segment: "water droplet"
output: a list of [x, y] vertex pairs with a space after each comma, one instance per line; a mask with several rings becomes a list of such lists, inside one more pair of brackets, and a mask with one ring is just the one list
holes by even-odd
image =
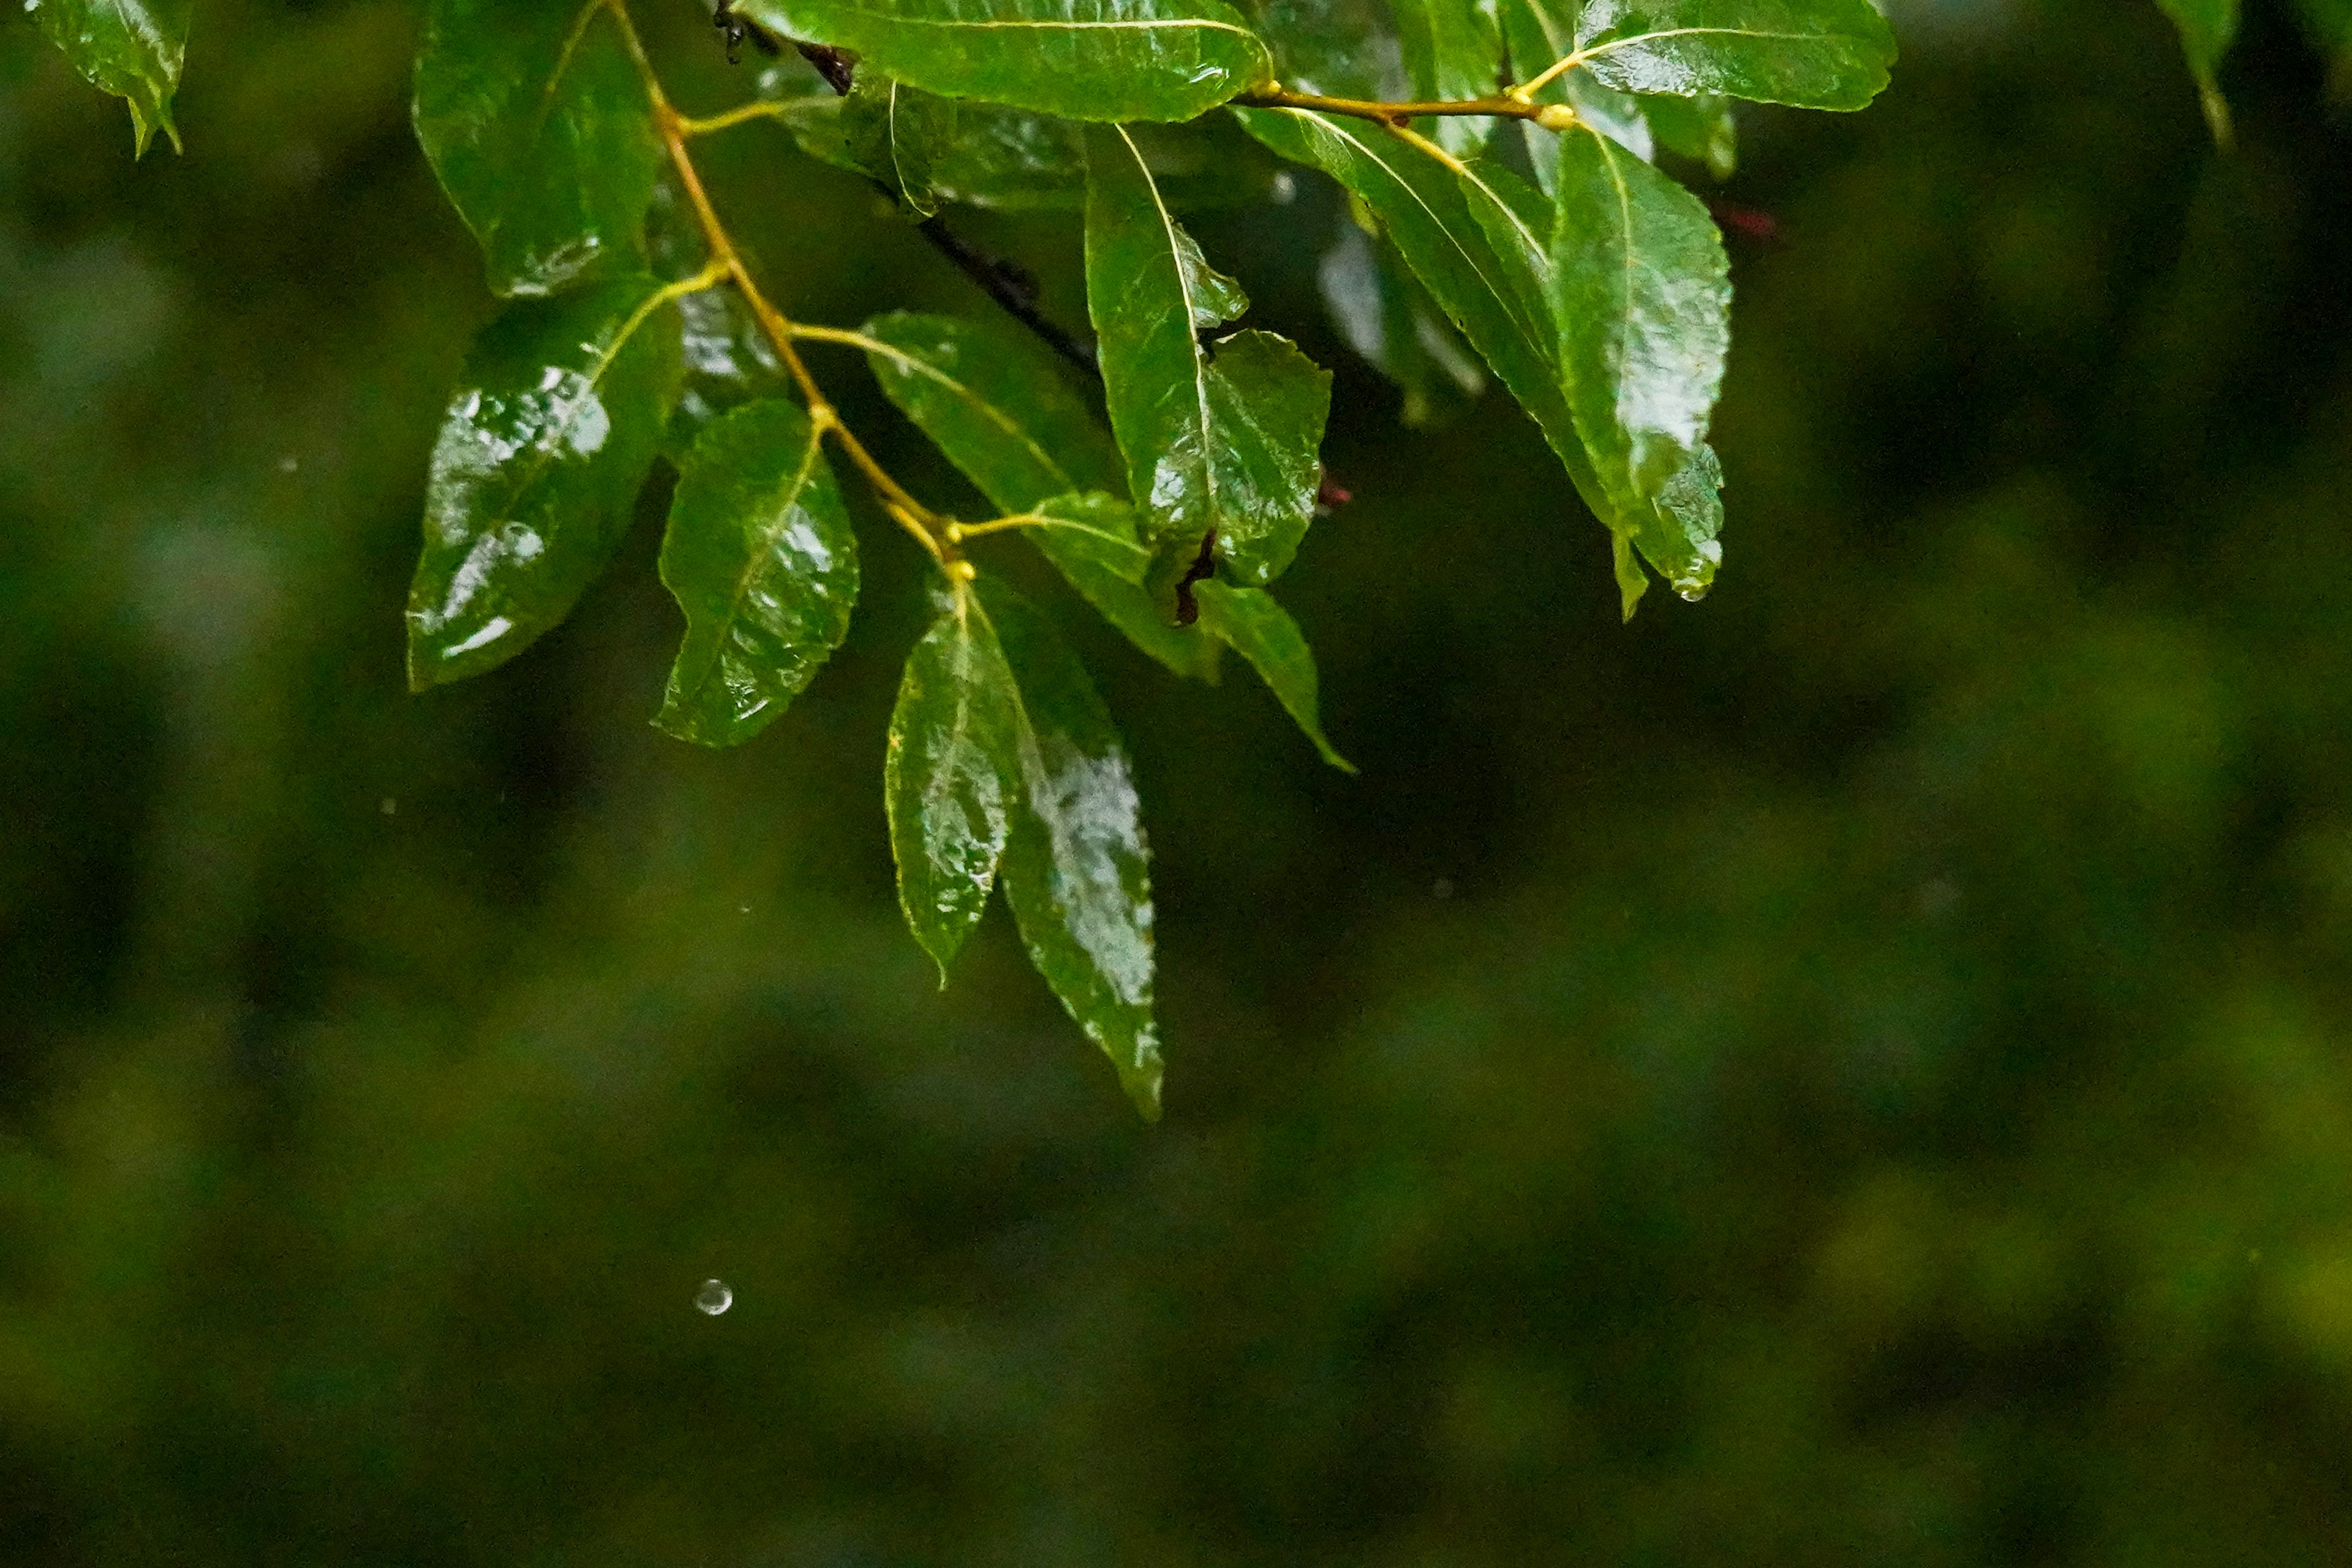
[[1276, 205], [1290, 205], [1296, 198], [1298, 187], [1296, 179], [1286, 171], [1276, 171], [1269, 182], [1269, 197]]
[[705, 1315], [715, 1317], [727, 1311], [733, 1303], [733, 1291], [723, 1280], [714, 1278], [704, 1281], [695, 1299], [695, 1307]]
[[1688, 602], [1696, 603], [1705, 599], [1709, 590], [1709, 584], [1694, 580], [1678, 583], [1675, 585], [1675, 591], [1680, 597]]
[[394, 816], [397, 809], [397, 800], [390, 795], [382, 798], [379, 808], [381, 813], [387, 816]]

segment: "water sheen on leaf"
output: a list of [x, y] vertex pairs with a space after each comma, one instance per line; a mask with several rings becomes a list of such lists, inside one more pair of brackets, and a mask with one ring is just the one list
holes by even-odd
[[1590, 71], [1603, 83], [1624, 92], [1685, 95], [1713, 94], [1823, 110], [1846, 110], [1864, 109], [1886, 84], [1895, 48], [1891, 29], [1867, 0], [1588, 0], [1577, 21], [1577, 47]]
[[443, 188], [484, 251], [489, 284], [500, 295], [535, 296], [644, 267], [642, 231], [660, 157], [646, 97], [611, 16], [567, 0], [432, 0], [415, 67], [413, 114], [417, 136]]
[[704, 429], [682, 464], [659, 560], [660, 576], [686, 614], [688, 627], [655, 724], [680, 739], [715, 746], [737, 745], [762, 730], [807, 683], [847, 632], [859, 579], [856, 541], [822, 450], [821, 432], [797, 405], [771, 399], [738, 407]]
[[661, 307], [662, 285], [636, 277], [544, 301], [519, 301], [488, 327], [471, 350], [433, 453], [426, 499], [424, 547], [410, 593], [407, 615], [409, 680], [417, 689], [483, 672], [513, 656], [561, 619], [604, 565], [627, 526], [635, 500], [654, 458], [679, 379], [679, 331], [676, 311]]
[[[1562, 367], [1576, 425], [1602, 483], [1629, 512], [1654, 504], [1704, 440], [1727, 353], [1730, 288], [1720, 238], [1703, 205], [1677, 184], [1598, 132], [1581, 126], [1562, 136], [1556, 187], [1558, 213], [1552, 237], [1552, 300], [1561, 335]], [[1692, 574], [1669, 572], [1678, 584]]]
[[865, 65], [928, 91], [1088, 121], [1185, 121], [1268, 79], [1272, 68], [1265, 49], [1237, 13], [1220, 0], [737, 0], [736, 12], [785, 36], [853, 50]]
[[1208, 580], [1195, 588], [1202, 626], [1243, 656], [1253, 667], [1328, 763], [1350, 774], [1357, 770], [1333, 748], [1319, 725], [1318, 675], [1312, 654], [1293, 618], [1265, 592]]
[[982, 915], [1004, 852], [1023, 786], [1020, 700], [993, 626], [968, 594], [949, 601], [908, 657], [892, 716], [886, 755], [885, 796], [901, 906], [914, 936], [940, 967], [944, 986], [948, 966]]
[[[895, 311], [866, 323], [863, 331], [887, 349], [868, 352], [869, 363], [886, 393], [993, 504], [1008, 515], [1027, 512], [1055, 498], [1080, 492], [1122, 492], [1125, 489], [1116, 451], [1101, 424], [1050, 356], [1027, 335], [987, 322]], [[1108, 568], [1099, 551], [1059, 529], [1021, 530], [1093, 606], [1143, 650], [1179, 674], [1213, 679], [1218, 644], [1198, 633], [1171, 626], [1131, 574]], [[1133, 535], [1131, 513], [1119, 522]]]
[[1003, 873], [1005, 894], [1032, 962], [1088, 1037], [1108, 1056], [1128, 1094], [1148, 1121], [1160, 1116], [1162, 1060], [1153, 1013], [1154, 953], [1149, 856], [1130, 758], [1085, 668], [1042, 616], [1007, 588], [983, 578], [973, 593], [993, 624], [1020, 693], [1023, 796], [1005, 850]]
[[26, 0], [26, 8], [34, 12], [43, 30], [81, 76], [99, 89], [125, 100], [133, 121], [135, 153], [142, 156], [159, 128], [178, 150], [182, 143], [172, 115], [190, 22], [191, 0]]
[[1217, 559], [1244, 584], [1263, 586], [1286, 568], [1310, 522], [1320, 474], [1318, 453], [1329, 403], [1329, 377], [1286, 340], [1261, 331], [1236, 332], [1204, 350], [1199, 335], [1237, 317], [1247, 303], [1237, 285], [1208, 267], [1195, 243], [1167, 209], [1132, 139], [1116, 126], [1090, 132], [1086, 262], [1089, 313], [1096, 330], [1112, 427], [1128, 466], [1129, 488], [1163, 558], [1187, 562], [1213, 531]]

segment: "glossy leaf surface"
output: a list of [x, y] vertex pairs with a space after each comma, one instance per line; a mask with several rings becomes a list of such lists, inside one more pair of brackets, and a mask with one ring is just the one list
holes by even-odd
[[1559, 325], [1563, 372], [1576, 425], [1602, 483], [1628, 511], [1654, 503], [1704, 441], [1727, 351], [1730, 289], [1721, 240], [1703, 205], [1677, 184], [1608, 138], [1581, 126], [1562, 136], [1557, 186], [1558, 217], [1552, 238], [1552, 300]]
[[[868, 351], [868, 361], [886, 393], [993, 504], [1008, 514], [1025, 512], [1058, 497], [1087, 491], [1124, 492], [1118, 454], [1097, 417], [1041, 347], [1024, 332], [955, 318], [895, 312], [866, 323], [865, 334], [887, 346], [887, 352]], [[1139, 584], [1140, 574], [1109, 568], [1099, 551], [1053, 528], [1022, 531], [1092, 605], [1140, 647], [1181, 675], [1213, 678], [1217, 645], [1208, 637], [1170, 625]], [[1120, 521], [1133, 537], [1130, 513]]]
[[1264, 585], [1286, 569], [1310, 521], [1320, 473], [1318, 453], [1329, 401], [1329, 377], [1285, 340], [1264, 332], [1242, 331], [1203, 349], [1199, 335], [1237, 317], [1247, 304], [1238, 286], [1209, 268], [1191, 237], [1168, 211], [1133, 141], [1115, 126], [1090, 132], [1086, 256], [1089, 313], [1097, 331], [1112, 426], [1127, 463], [1129, 491], [1144, 512], [1154, 546], [1186, 558], [1213, 531], [1218, 560], [1245, 584]]
[[1603, 83], [1624, 92], [1682, 95], [1714, 94], [1824, 110], [1861, 110], [1885, 87], [1895, 51], [1892, 31], [1868, 0], [1588, 0], [1577, 21], [1577, 47], [1590, 71]]
[[1351, 773], [1357, 771], [1330, 744], [1320, 725], [1318, 673], [1313, 656], [1293, 618], [1265, 592], [1208, 580], [1195, 588], [1202, 626], [1248, 661], [1328, 764]]
[[1402, 422], [1414, 428], [1433, 428], [1459, 416], [1485, 390], [1486, 378], [1476, 359], [1386, 241], [1377, 240], [1354, 221], [1342, 221], [1339, 237], [1318, 265], [1318, 283], [1331, 319], [1351, 348], [1398, 386], [1403, 395]]
[[1412, 95], [1391, 10], [1385, 0], [1251, 0], [1247, 9], [1274, 58], [1278, 79], [1292, 89], [1318, 94], [1367, 100], [1403, 100]]
[[173, 118], [173, 100], [178, 88], [190, 21], [191, 0], [27, 0], [25, 8], [34, 12], [43, 30], [86, 81], [125, 100], [133, 121], [135, 153], [142, 156], [159, 128], [178, 150], [181, 141]]
[[698, 438], [681, 468], [659, 560], [660, 578], [678, 602], [688, 625], [655, 724], [680, 739], [715, 746], [736, 745], [756, 734], [806, 685], [846, 633], [859, 582], [856, 542], [814, 424], [793, 404], [770, 399], [746, 405], [714, 421]]
[[1560, 380], [1557, 330], [1549, 301], [1549, 218], [1539, 197], [1513, 176], [1486, 162], [1468, 163], [1438, 156], [1363, 124], [1293, 110], [1244, 110], [1236, 117], [1277, 153], [1331, 173], [1373, 213], [1416, 276], [1538, 426], [1588, 507], [1612, 531], [1631, 539], [1659, 570], [1703, 593], [1718, 556], [1719, 500], [1686, 487], [1675, 493], [1688, 504], [1627, 514], [1604, 491], [1577, 430]]
[[434, 0], [427, 12], [415, 69], [414, 115], [416, 134], [445, 191], [483, 248], [490, 288], [502, 295], [540, 296], [644, 266], [643, 227], [660, 157], [645, 96], [611, 16], [562, 0]]
[[1045, 620], [1011, 591], [983, 578], [973, 592], [994, 626], [1019, 689], [1024, 803], [1014, 818], [1003, 861], [1003, 887], [1030, 959], [1086, 1034], [1109, 1057], [1124, 1089], [1148, 1121], [1160, 1116], [1162, 1060], [1153, 1014], [1154, 952], [1149, 858], [1131, 761], [1085, 669]]
[[517, 303], [485, 330], [470, 353], [433, 453], [426, 499], [424, 546], [407, 605], [410, 683], [417, 689], [480, 673], [513, 656], [561, 619], [604, 565], [629, 523], [635, 500], [655, 456], [680, 375], [677, 314], [661, 304], [661, 285], [639, 277], [551, 300]]
[[947, 967], [981, 917], [1002, 861], [1022, 791], [1021, 721], [1018, 695], [992, 625], [968, 595], [946, 605], [908, 657], [891, 720], [885, 765], [886, 803], [901, 907], [917, 941], [940, 966], [944, 985]]
[[[1481, 6], [1476, 0], [1391, 0], [1391, 9], [1413, 99], [1424, 100], [1464, 100], [1491, 96], [1498, 88], [1504, 52], [1491, 5]], [[1432, 117], [1417, 123], [1415, 128], [1457, 155], [1467, 156], [1484, 146], [1494, 130], [1494, 121], [1481, 116]]]
[[1090, 121], [1186, 121], [1270, 77], [1267, 51], [1237, 14], [1220, 0], [738, 0], [737, 12], [785, 36], [854, 50], [864, 64], [927, 91]]

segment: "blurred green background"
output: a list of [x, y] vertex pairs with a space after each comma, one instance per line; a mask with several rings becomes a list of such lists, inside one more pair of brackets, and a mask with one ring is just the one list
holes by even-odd
[[[1285, 594], [1321, 654], [1329, 727], [1362, 776], [1325, 770], [1246, 672], [1188, 689], [1066, 612], [1137, 751], [1158, 858], [1169, 1117], [1145, 1129], [992, 914], [945, 994], [897, 918], [878, 792], [883, 727], [923, 590], [911, 546], [873, 525], [860, 622], [818, 684], [753, 745], [708, 755], [647, 728], [679, 623], [652, 574], [658, 486], [623, 560], [560, 632], [492, 678], [416, 699], [401, 688], [401, 605], [438, 407], [490, 300], [405, 126], [409, 5], [204, 0], [179, 114], [189, 153], [133, 163], [122, 110], [74, 79], [15, 6], [0, 16], [0, 1559], [29, 1564], [2218, 1564], [2342, 1561], [2352, 1513], [2352, 129], [2288, 13], [2258, 2], [2226, 74], [2241, 145], [2213, 152], [2168, 25], [2150, 5], [1907, 0], [1895, 88], [1859, 117], [1748, 112], [1730, 200], [1775, 220], [1777, 241], [1734, 237], [1737, 338], [1717, 437], [1730, 478], [1727, 574], [1703, 606], [1656, 595], [1621, 628], [1603, 542], [1528, 426], [1496, 395], [1450, 431], [1399, 433], [1395, 394], [1347, 355], [1314, 299], [1314, 263], [1341, 218], [1329, 192], [1198, 221], [1205, 247], [1339, 379], [1328, 461], [1357, 500], [1314, 531]], [[849, 180], [754, 126], [710, 144], [711, 177], [787, 302], [824, 321], [896, 305], [992, 309]], [[1063, 320], [1080, 321], [1072, 224], [963, 216], [967, 237], [1034, 266]], [[655, 29], [680, 99], [708, 109], [741, 91], [690, 4]], [[960, 494], [845, 359], [823, 371], [919, 489]], [[705, 1276], [737, 1292], [723, 1318], [693, 1310]]]

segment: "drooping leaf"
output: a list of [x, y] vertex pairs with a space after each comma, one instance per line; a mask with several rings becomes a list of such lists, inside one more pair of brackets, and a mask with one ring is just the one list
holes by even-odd
[[1123, 1086], [1147, 1121], [1160, 1116], [1162, 1060], [1153, 1014], [1154, 955], [1149, 858], [1131, 761], [1084, 668], [1041, 616], [1006, 588], [983, 578], [973, 591], [994, 626], [1020, 693], [1023, 795], [1003, 856], [1003, 887], [1030, 959], [1086, 1034], [1110, 1058]]
[[1403, 391], [1402, 423], [1416, 428], [1433, 428], [1457, 416], [1482, 394], [1486, 382], [1478, 362], [1390, 246], [1370, 237], [1358, 222], [1343, 219], [1339, 238], [1318, 264], [1318, 280], [1328, 312], [1349, 346]]
[[686, 614], [688, 627], [655, 725], [677, 738], [712, 746], [737, 745], [760, 731], [805, 686], [846, 633], [858, 588], [857, 548], [838, 490], [822, 453], [822, 432], [798, 406], [779, 399], [739, 406], [704, 429], [681, 468], [660, 555], [659, 574]]
[[1703, 205], [1681, 186], [1605, 136], [1580, 125], [1562, 136], [1552, 247], [1552, 300], [1559, 328], [1565, 383], [1576, 425], [1603, 485], [1628, 512], [1653, 506], [1703, 444], [1727, 353], [1730, 289], [1721, 239]]
[[853, 50], [866, 66], [928, 91], [1090, 121], [1185, 121], [1270, 78], [1271, 65], [1263, 45], [1223, 0], [737, 0], [737, 13], [786, 36]]
[[1576, 43], [1587, 68], [1604, 84], [1625, 92], [1690, 96], [1710, 94], [1824, 110], [1861, 110], [1885, 86], [1895, 50], [1892, 31], [1868, 0], [1588, 0], [1577, 20]]
[[2232, 44], [2239, 22], [2239, 0], [2157, 0], [2160, 7], [2173, 22], [2179, 33], [2210, 130], [2216, 142], [2225, 146], [2231, 142], [2231, 127], [2228, 106], [2220, 90], [2218, 78], [2220, 64]]
[[679, 377], [679, 328], [659, 283], [635, 277], [544, 301], [520, 301], [490, 324], [473, 346], [436, 444], [426, 497], [424, 544], [407, 607], [409, 677], [416, 689], [480, 673], [512, 657], [562, 618], [603, 568], [629, 523], [635, 500], [657, 448]]
[[1686, 488], [1675, 493], [1684, 510], [1625, 513], [1604, 490], [1579, 437], [1560, 379], [1557, 331], [1549, 303], [1549, 217], [1533, 191], [1487, 161], [1467, 164], [1362, 124], [1296, 110], [1241, 110], [1235, 116], [1278, 153], [1329, 173], [1370, 209], [1417, 277], [1538, 426], [1588, 507], [1612, 531], [1632, 540], [1646, 558], [1690, 591], [1703, 592], [1719, 557], [1720, 501]]
[[[1483, 7], [1475, 0], [1391, 0], [1391, 10], [1413, 98], [1425, 100], [1478, 99], [1495, 94], [1504, 54], [1491, 4]], [[1458, 156], [1468, 156], [1485, 146], [1495, 126], [1491, 118], [1440, 115], [1417, 123], [1416, 128]]]
[[642, 230], [661, 155], [646, 97], [611, 17], [599, 7], [583, 8], [568, 0], [432, 0], [415, 69], [414, 122], [420, 142], [444, 189], [484, 251], [490, 287], [501, 295], [537, 296], [645, 266]]
[[1657, 144], [1684, 157], [1704, 163], [1715, 179], [1728, 179], [1737, 167], [1737, 133], [1730, 99], [1711, 94], [1690, 98], [1651, 94], [1636, 98]]
[[943, 986], [949, 964], [980, 919], [1003, 856], [1023, 788], [1020, 700], [994, 628], [968, 593], [950, 599], [909, 655], [890, 723], [885, 767], [886, 803], [901, 906], [915, 938], [940, 968]]
[[896, 196], [902, 209], [917, 218], [932, 216], [945, 198], [938, 184], [938, 168], [957, 136], [957, 105], [951, 100], [904, 84], [871, 69], [860, 69], [841, 110], [845, 149], [861, 170], [870, 174]]
[[[886, 393], [992, 503], [1007, 514], [1024, 512], [1072, 492], [1125, 490], [1118, 456], [1098, 420], [1037, 343], [1026, 335], [991, 324], [895, 311], [868, 322], [862, 331], [887, 349], [868, 352], [869, 363]], [[1195, 632], [1171, 626], [1129, 572], [1109, 570], [1097, 552], [1051, 528], [1022, 531], [1086, 599], [1136, 645], [1179, 674], [1213, 679], [1219, 644]]]
[[26, 0], [26, 9], [34, 11], [44, 31], [82, 77], [99, 89], [125, 100], [134, 123], [134, 154], [142, 156], [159, 128], [178, 150], [182, 143], [172, 115], [190, 22], [191, 0]]
[[1334, 750], [1321, 729], [1318, 706], [1318, 677], [1312, 654], [1293, 618], [1265, 592], [1207, 580], [1195, 587], [1202, 626], [1248, 660], [1328, 763], [1351, 774], [1356, 769]]
[[1217, 559], [1244, 584], [1264, 586], [1286, 567], [1311, 520], [1320, 471], [1317, 455], [1328, 408], [1330, 378], [1284, 339], [1258, 331], [1236, 332], [1204, 350], [1199, 335], [1237, 317], [1247, 303], [1237, 286], [1209, 268], [1191, 237], [1168, 212], [1132, 140], [1118, 127], [1090, 132], [1086, 256], [1089, 313], [1096, 329], [1113, 432], [1127, 462], [1129, 487], [1162, 558], [1189, 558], [1213, 531]]

